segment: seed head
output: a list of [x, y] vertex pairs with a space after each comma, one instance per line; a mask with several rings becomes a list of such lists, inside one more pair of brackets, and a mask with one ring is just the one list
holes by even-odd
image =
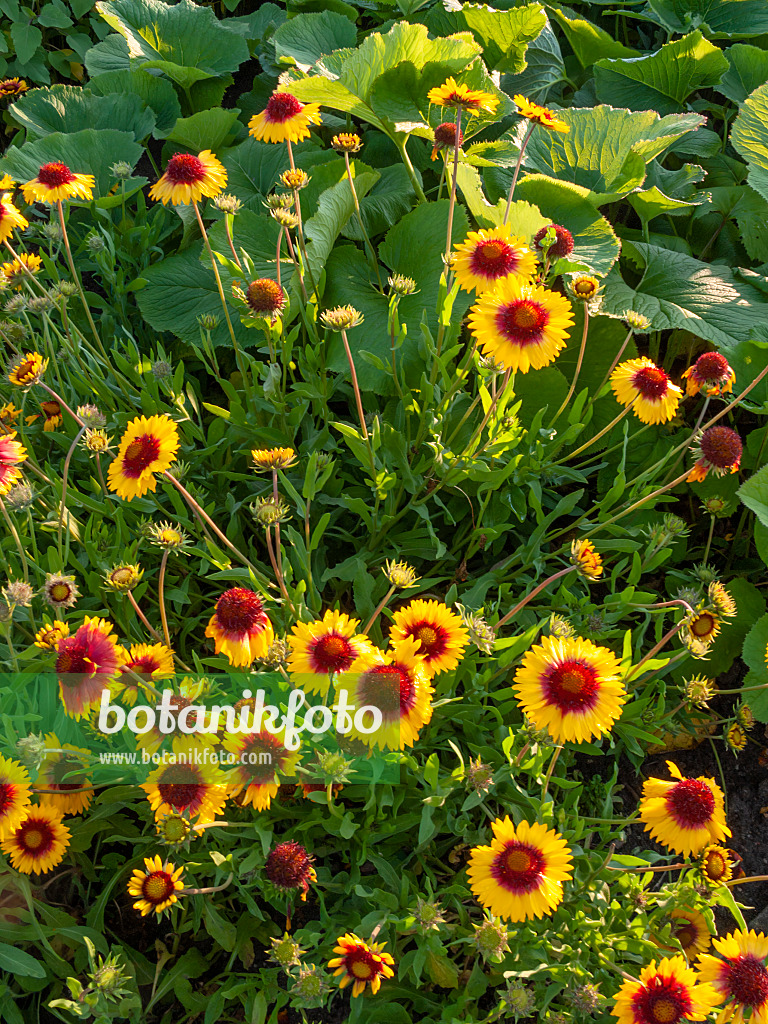
[[29, 584], [22, 580], [14, 580], [8, 582], [2, 589], [2, 594], [9, 606], [16, 607], [27, 607], [31, 606], [35, 591]]
[[152, 364], [151, 371], [156, 380], [163, 381], [173, 377], [173, 368], [171, 364], [164, 360], [157, 360]]
[[509, 933], [506, 927], [499, 921], [487, 912], [481, 925], [474, 925], [475, 932], [474, 937], [474, 942], [480, 954], [484, 960], [499, 963], [509, 948], [508, 941]]
[[516, 979], [509, 981], [506, 993], [506, 1000], [511, 1011], [515, 1019], [529, 1017], [534, 1013], [536, 1006], [535, 993], [522, 982]]
[[417, 899], [416, 906], [411, 912], [415, 918], [417, 926], [422, 933], [425, 934], [432, 930], [439, 931], [441, 925], [445, 923], [445, 919], [442, 906], [438, 901], [425, 901], [420, 895]]
[[33, 506], [36, 499], [36, 495], [32, 487], [26, 483], [20, 483], [13, 487], [5, 497], [6, 506], [12, 511], [18, 512], [25, 511]]
[[479, 794], [486, 792], [490, 789], [493, 783], [493, 770], [491, 766], [484, 764], [479, 756], [474, 760], [470, 758], [469, 768], [467, 770], [466, 785], [467, 789], [472, 789]]
[[307, 966], [300, 966], [297, 979], [290, 991], [290, 1000], [292, 1005], [297, 1008], [306, 1009], [320, 1008], [325, 1004], [327, 996], [330, 991], [329, 983], [316, 965], [312, 964]]
[[106, 424], [106, 417], [94, 404], [85, 404], [77, 407], [77, 415], [82, 420], [86, 427], [93, 428], [103, 428]]
[[542, 228], [535, 234], [533, 241], [534, 246], [537, 250], [545, 253], [548, 258], [564, 258], [571, 254], [574, 248], [574, 240], [572, 235], [563, 225], [551, 224]]
[[16, 744], [16, 755], [19, 761], [27, 767], [32, 769], [37, 770], [45, 759], [47, 751], [44, 737], [42, 735], [30, 734], [28, 736], [20, 738]]
[[287, 662], [289, 651], [288, 645], [286, 641], [282, 639], [276, 639], [264, 655], [260, 660], [263, 666], [276, 669]]

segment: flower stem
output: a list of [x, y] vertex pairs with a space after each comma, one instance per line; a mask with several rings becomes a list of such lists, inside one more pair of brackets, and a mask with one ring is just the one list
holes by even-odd
[[576, 570], [578, 566], [568, 566], [546, 579], [514, 606], [494, 627], [497, 630], [504, 625], [517, 613], [551, 583]]
[[109, 359], [103, 345], [88, 305], [80, 278], [76, 270], [73, 259], [64, 216], [62, 201], [58, 199], [57, 204], [58, 212], [66, 254], [71, 274], [76, 285], [83, 305], [84, 310], [96, 342], [103, 357], [109, 363]]
[[[0, 510], [10, 532], [14, 539], [20, 558], [25, 582], [29, 581], [28, 566], [27, 559], [17, 531], [15, 526], [8, 514], [5, 504], [0, 497]], [[9, 621], [8, 626], [10, 631], [11, 624]]]
[[362, 435], [368, 447], [370, 460], [371, 476], [371, 483], [375, 488], [376, 478], [375, 461], [372, 445], [365, 421], [365, 417], [362, 402], [361, 395], [354, 362], [348, 340], [346, 330], [341, 330], [341, 335], [350, 368], [350, 370]]
[[377, 618], [386, 606], [393, 594], [396, 588], [393, 584], [386, 593], [374, 611], [364, 629], [364, 633], [367, 635], [370, 631]]
[[685, 470], [682, 474], [669, 483], [664, 485], [645, 497], [635, 502], [627, 508], [612, 517], [604, 522], [598, 524], [584, 536], [588, 537], [599, 530], [611, 525], [631, 512], [645, 504], [649, 501], [672, 489], [676, 486], [685, 481], [689, 475], [689, 471]]
[[59, 511], [57, 531], [57, 544], [59, 557], [63, 565], [62, 531], [66, 508], [66, 497], [68, 482], [68, 475], [71, 459], [75, 449], [86, 429], [83, 424], [75, 437], [70, 447], [66, 457], [62, 473], [62, 488], [61, 503]]
[[380, 274], [378, 262], [375, 251], [367, 233], [362, 218], [361, 211], [353, 179], [349, 157], [349, 153], [345, 151], [344, 155], [347, 177], [352, 195], [354, 204], [355, 212], [362, 235], [370, 264], [376, 275], [380, 291], [383, 293], [384, 290]]
[[128, 597], [136, 613], [146, 628], [158, 641], [162, 641], [163, 637], [153, 628], [140, 608], [132, 592], [128, 590]]
[[461, 106], [457, 106], [456, 113], [453, 165], [450, 199], [447, 228], [447, 234], [445, 256], [445, 263], [447, 268], [451, 254], [452, 242], [452, 231], [457, 189], [457, 175], [459, 156], [461, 133], [461, 114], [462, 110]]
[[581, 369], [586, 346], [589, 323], [589, 315], [587, 302], [583, 304], [584, 322], [581, 343], [574, 375], [567, 395], [551, 422], [550, 427], [553, 426], [559, 417], [567, 407], [574, 393]]
[[533, 131], [535, 125], [535, 121], [530, 121], [527, 128], [526, 133], [522, 141], [517, 161], [515, 166], [502, 225], [506, 226], [509, 216], [516, 186], [525, 150]]
[[166, 548], [163, 553], [159, 574], [158, 587], [158, 600], [164, 638], [166, 646], [170, 649], [171, 644], [164, 598], [164, 589], [166, 568], [170, 550]]
[[629, 405], [625, 406], [619, 414], [605, 427], [592, 438], [573, 452], [569, 453], [566, 457], [552, 464], [554, 466], [562, 465], [573, 457], [575, 457], [590, 447], [613, 429], [628, 413], [637, 398], [635, 398]]

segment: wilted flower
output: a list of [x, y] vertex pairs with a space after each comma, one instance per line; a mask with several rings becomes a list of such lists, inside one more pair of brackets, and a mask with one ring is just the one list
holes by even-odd
[[546, 251], [547, 258], [565, 258], [574, 250], [574, 240], [572, 235], [563, 225], [551, 224], [536, 231], [533, 240], [533, 246], [540, 251]]
[[323, 326], [327, 329], [336, 332], [347, 330], [360, 325], [363, 321], [363, 315], [350, 305], [346, 305], [327, 310], [320, 314], [320, 320]]
[[94, 404], [85, 404], [77, 407], [77, 415], [83, 422], [86, 427], [93, 428], [103, 428], [106, 424], [106, 417]]
[[17, 742], [15, 746], [16, 756], [21, 763], [36, 772], [46, 758], [47, 750], [44, 735], [29, 734], [28, 736], [20, 738]]
[[30, 606], [35, 593], [33, 588], [26, 582], [22, 580], [11, 580], [2, 589], [2, 594], [9, 606], [26, 607]]
[[478, 793], [482, 793], [486, 792], [490, 789], [493, 782], [493, 770], [491, 766], [484, 764], [479, 755], [474, 761], [471, 757], [466, 776], [466, 780], [467, 788], [473, 789]]
[[691, 449], [695, 459], [694, 466], [686, 479], [690, 482], [703, 481], [711, 470], [717, 477], [738, 472], [743, 451], [743, 444], [738, 433], [730, 427], [718, 424], [698, 433]]
[[271, 279], [260, 278], [249, 283], [245, 296], [247, 304], [255, 315], [273, 321], [279, 316], [286, 302], [286, 296], [281, 286]]
[[306, 900], [309, 884], [316, 881], [316, 874], [312, 865], [313, 859], [302, 845], [294, 841], [285, 841], [275, 845], [268, 855], [264, 869], [265, 877], [277, 888], [286, 892], [301, 890], [301, 900]]
[[508, 929], [487, 911], [482, 924], [473, 926], [475, 930], [474, 942], [480, 954], [485, 961], [500, 962], [505, 954], [509, 949], [508, 941], [509, 935]]
[[[431, 156], [431, 160], [435, 160], [439, 151], [448, 150], [455, 150], [456, 142], [456, 125], [454, 121], [449, 121], [442, 123], [435, 128], [434, 135], [434, 142]], [[464, 140], [463, 131], [459, 127], [458, 141], [460, 147]]]
[[287, 642], [281, 639], [276, 639], [267, 650], [263, 657], [259, 659], [266, 667], [277, 668], [286, 663], [289, 652]]
[[700, 356], [692, 366], [682, 374], [683, 379], [687, 379], [686, 388], [687, 395], [696, 395], [701, 391], [708, 397], [717, 396], [730, 391], [735, 380], [735, 373], [724, 356], [717, 352], [707, 352]]
[[714, 681], [705, 677], [697, 675], [688, 680], [684, 680], [684, 687], [685, 701], [689, 708], [696, 707], [703, 709], [707, 707], [709, 702], [715, 694], [715, 688]]
[[9, 510], [18, 512], [25, 511], [33, 506], [36, 496], [32, 487], [26, 483], [19, 483], [13, 487], [5, 496], [4, 501]]
[[301, 957], [306, 951], [302, 949], [298, 943], [287, 932], [280, 938], [271, 937], [269, 941], [271, 946], [270, 950], [265, 950], [271, 960], [277, 963], [285, 970], [300, 963]]
[[400, 589], [406, 589], [414, 586], [422, 578], [417, 576], [415, 570], [405, 562], [394, 562], [394, 560], [387, 560], [385, 566], [382, 570], [391, 585]]

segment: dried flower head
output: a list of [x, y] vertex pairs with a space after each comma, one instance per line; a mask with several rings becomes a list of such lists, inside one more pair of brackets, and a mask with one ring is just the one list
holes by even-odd
[[47, 749], [44, 735], [29, 734], [28, 736], [20, 738], [16, 744], [15, 750], [17, 759], [24, 765], [32, 770], [37, 771], [45, 759], [47, 754]]
[[45, 602], [50, 606], [57, 609], [63, 609], [73, 607], [80, 595], [76, 585], [74, 576], [49, 573], [46, 577], [42, 592]]
[[642, 314], [633, 310], [627, 310], [624, 314], [624, 319], [628, 327], [635, 332], [646, 332], [651, 325], [651, 320]]
[[282, 639], [276, 639], [268, 649], [264, 655], [260, 660], [265, 667], [274, 668], [278, 668], [286, 663], [288, 658], [289, 650], [287, 642]]
[[320, 314], [320, 320], [322, 325], [327, 329], [336, 332], [344, 331], [360, 325], [363, 321], [363, 315], [358, 311], [354, 309], [351, 305], [337, 307], [327, 310]]
[[165, 360], [156, 360], [151, 367], [151, 371], [156, 380], [161, 381], [167, 380], [173, 377], [173, 366]]
[[341, 133], [332, 138], [331, 145], [336, 152], [345, 153], [356, 153], [362, 148], [362, 140], [356, 133]]
[[[450, 150], [455, 150], [456, 142], [456, 125], [454, 121], [449, 121], [442, 123], [435, 128], [434, 135], [434, 142], [431, 157], [432, 161], [437, 158], [438, 152]], [[463, 131], [459, 127], [458, 138], [459, 148], [462, 145], [464, 140]]]
[[9, 606], [20, 607], [27, 607], [31, 606], [35, 591], [28, 583], [22, 580], [11, 580], [2, 589], [2, 594]]
[[714, 681], [703, 676], [698, 675], [684, 681], [684, 693], [686, 706], [690, 709], [694, 707], [705, 709], [715, 693], [715, 688]]
[[5, 495], [4, 500], [8, 509], [15, 512], [25, 511], [33, 507], [36, 497], [34, 489], [27, 483], [20, 483], [16, 485]]
[[415, 570], [405, 562], [396, 562], [393, 560], [387, 560], [382, 571], [392, 586], [401, 589], [405, 589], [413, 587], [422, 578], [417, 576]]
[[491, 766], [484, 764], [479, 755], [474, 761], [471, 757], [466, 776], [466, 785], [468, 789], [472, 789], [478, 793], [483, 793], [488, 791], [491, 787], [493, 783], [493, 770]]
[[290, 508], [280, 497], [276, 502], [273, 496], [268, 498], [258, 499], [257, 502], [250, 506], [251, 513], [258, 524], [266, 528], [276, 524], [284, 522], [291, 518]]
[[301, 957], [306, 951], [286, 932], [281, 938], [270, 937], [270, 949], [264, 951], [269, 955], [269, 959], [278, 964], [287, 971], [290, 967], [297, 966], [301, 961]]
[[548, 259], [565, 258], [572, 253], [575, 245], [572, 234], [563, 226], [555, 224], [551, 224], [536, 231], [533, 240], [533, 245], [537, 250], [545, 253]]
[[276, 888], [285, 892], [300, 890], [302, 900], [306, 900], [306, 896], [310, 883], [316, 881], [316, 874], [312, 865], [313, 859], [302, 845], [295, 841], [290, 840], [276, 844], [269, 853], [264, 868], [264, 875]]
[[124, 592], [132, 590], [138, 585], [144, 572], [139, 565], [135, 564], [122, 563], [111, 568], [104, 578], [105, 585], [110, 589], [119, 592]]
[[304, 189], [308, 185], [311, 180], [309, 174], [303, 170], [296, 168], [290, 168], [284, 172], [280, 177], [280, 182], [283, 187], [297, 191]]
[[499, 963], [509, 948], [508, 942], [509, 936], [508, 929], [498, 920], [486, 911], [482, 925], [473, 925], [475, 930], [474, 939], [475, 946], [484, 960]]
[[290, 992], [290, 1001], [293, 1006], [303, 1009], [311, 1009], [323, 1007], [331, 987], [324, 975], [320, 973], [320, 969], [316, 965], [312, 964], [306, 966], [302, 965], [299, 969], [297, 978]]
[[257, 316], [273, 321], [279, 316], [286, 302], [286, 296], [281, 286], [271, 279], [260, 278], [249, 283], [246, 293], [246, 301], [251, 311]]
[[106, 416], [93, 404], [87, 403], [77, 407], [77, 415], [83, 422], [86, 427], [93, 428], [103, 428], [106, 424]]
[[236, 196], [226, 193], [221, 193], [213, 199], [213, 203], [216, 208], [224, 213], [233, 215], [237, 214], [242, 207], [242, 202]]
[[590, 982], [576, 987], [568, 993], [568, 1001], [575, 1009], [584, 1014], [594, 1014], [597, 1010], [601, 1008], [605, 1001], [605, 997], [599, 992], [598, 986]]

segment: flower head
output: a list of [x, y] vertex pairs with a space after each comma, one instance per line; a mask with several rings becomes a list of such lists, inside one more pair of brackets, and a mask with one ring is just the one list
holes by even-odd
[[41, 790], [39, 797], [40, 806], [57, 808], [62, 814], [78, 814], [87, 809], [93, 800], [93, 787], [86, 769], [90, 755], [88, 751], [69, 744], [62, 744], [53, 732], [45, 736], [46, 752], [40, 766], [35, 791]]
[[727, 745], [734, 754], [741, 752], [746, 748], [748, 739], [746, 732], [738, 722], [733, 722], [726, 731], [724, 738]]
[[2, 594], [9, 606], [20, 607], [27, 607], [31, 606], [35, 592], [31, 585], [23, 580], [12, 580], [2, 587]]
[[100, 455], [110, 451], [112, 444], [112, 438], [102, 429], [86, 428], [83, 439], [82, 445], [86, 452], [92, 457]]
[[718, 424], [699, 433], [691, 449], [696, 461], [686, 480], [693, 482], [704, 480], [710, 470], [718, 477], [738, 472], [743, 451], [743, 445], [739, 434], [730, 427]]
[[223, 193], [214, 197], [213, 202], [215, 208], [227, 214], [234, 215], [238, 213], [244, 204], [235, 196], [227, 193]]
[[509, 931], [501, 921], [485, 910], [482, 925], [473, 925], [475, 932], [473, 938], [474, 944], [484, 960], [497, 963], [501, 962], [505, 953], [509, 951]]
[[[671, 939], [676, 939], [688, 961], [693, 962], [698, 956], [709, 948], [711, 940], [711, 934], [705, 918], [700, 911], [687, 907], [677, 907], [669, 913]], [[661, 946], [665, 949], [673, 949], [677, 947]]]
[[59, 681], [60, 696], [66, 714], [77, 719], [87, 716], [92, 708], [100, 701], [102, 691], [116, 675], [126, 658], [125, 652], [111, 633], [113, 624], [100, 618], [86, 616], [83, 623], [74, 634], [59, 640], [55, 668]]
[[404, 640], [411, 639], [419, 641], [418, 656], [423, 659], [425, 669], [430, 676], [456, 668], [463, 656], [467, 641], [467, 633], [460, 618], [445, 605], [434, 600], [428, 601], [416, 599], [394, 613], [389, 639], [393, 647]]
[[618, 401], [626, 406], [632, 406], [633, 412], [642, 422], [650, 424], [664, 423], [673, 418], [676, 414], [682, 392], [680, 388], [673, 384], [666, 372], [645, 356], [623, 362], [610, 374], [611, 386]]
[[[450, 150], [455, 150], [456, 140], [456, 126], [455, 121], [447, 121], [437, 126], [434, 131], [434, 143], [430, 159], [435, 160], [439, 151]], [[458, 143], [461, 147], [464, 138], [463, 131], [459, 127], [458, 138]]]
[[455, 78], [451, 76], [441, 86], [433, 88], [428, 92], [428, 103], [443, 107], [459, 108], [475, 115], [482, 111], [494, 114], [500, 101], [491, 93], [471, 89], [465, 84], [456, 82]]
[[205, 635], [214, 640], [216, 654], [225, 653], [230, 663], [237, 666], [250, 666], [255, 658], [262, 658], [274, 641], [273, 627], [265, 611], [262, 599], [255, 593], [247, 588], [235, 587], [224, 592], [217, 601], [214, 613], [209, 621]]
[[173, 742], [173, 753], [169, 759], [151, 772], [146, 783], [141, 786], [145, 793], [157, 820], [167, 814], [182, 814], [191, 818], [197, 818], [202, 823], [208, 823], [216, 819], [225, 804], [227, 796], [226, 776], [218, 765], [202, 759], [199, 754], [202, 749], [198, 740], [191, 736]]
[[493, 287], [501, 280], [515, 276], [527, 281], [534, 275], [537, 259], [529, 249], [523, 238], [511, 235], [507, 227], [504, 226], [470, 233], [457, 248], [451, 262], [456, 278], [463, 289], [469, 291], [473, 289], [479, 294]]
[[396, 273], [388, 278], [388, 282], [391, 292], [398, 296], [410, 295], [416, 293], [417, 289], [415, 279]]
[[353, 663], [364, 654], [370, 653], [371, 647], [367, 635], [355, 633], [360, 621], [336, 611], [326, 610], [322, 619], [309, 623], [297, 623], [287, 638], [289, 648], [288, 669], [296, 684], [312, 693], [323, 693], [327, 691], [330, 678], [349, 671]]
[[256, 472], [267, 472], [275, 470], [288, 468], [296, 463], [296, 455], [293, 448], [281, 448], [263, 449], [252, 449], [251, 454], [254, 464], [254, 468]]
[[577, 567], [579, 575], [588, 580], [596, 582], [603, 573], [603, 565], [601, 557], [590, 540], [582, 539], [574, 539], [571, 546], [571, 563]]
[[312, 865], [313, 859], [302, 845], [294, 841], [285, 841], [275, 845], [268, 854], [264, 869], [265, 876], [275, 887], [286, 892], [301, 890], [301, 899], [305, 901], [310, 883], [316, 881], [316, 874]]
[[[264, 729], [254, 732], [229, 734], [223, 742], [224, 749], [235, 756], [228, 773], [231, 787], [230, 792], [242, 806], [250, 804], [257, 810], [266, 810], [279, 791], [279, 778], [295, 775], [295, 767], [300, 757], [300, 751], [290, 751], [285, 747], [284, 735]], [[238, 724], [243, 721], [242, 712]]]
[[768, 1018], [768, 970], [765, 963], [768, 952], [768, 939], [763, 933], [742, 930], [728, 934], [725, 938], [716, 938], [713, 942], [714, 948], [721, 958], [709, 955], [701, 956], [698, 963], [699, 976], [703, 981], [711, 984], [718, 996], [717, 1001], [726, 1003], [719, 1020], [733, 1020], [742, 1024], [745, 1013], [749, 1011], [749, 1020], [755, 1024], [764, 1024]]
[[8, 759], [0, 755], [0, 839], [4, 838], [15, 830], [29, 812], [30, 796], [30, 778], [27, 769], [16, 761]]
[[132, 590], [137, 586], [143, 576], [144, 570], [137, 564], [121, 563], [111, 568], [104, 578], [104, 582], [108, 589], [120, 592], [124, 592]]
[[707, 707], [715, 692], [715, 686], [714, 681], [705, 677], [698, 675], [684, 681], [684, 691], [686, 704], [691, 708], [696, 707], [703, 709]]
[[37, 352], [28, 352], [16, 357], [8, 367], [7, 376], [10, 383], [25, 389], [37, 383], [41, 380], [49, 361]]
[[0, 494], [7, 494], [22, 477], [22, 471], [19, 467], [28, 457], [27, 452], [23, 445], [15, 440], [15, 430], [0, 436]]
[[270, 960], [279, 964], [282, 968], [286, 970], [291, 967], [300, 964], [302, 955], [306, 952], [287, 932], [281, 937], [270, 937], [270, 949], [265, 951], [269, 956]]
[[393, 560], [387, 560], [382, 571], [392, 586], [401, 589], [407, 589], [415, 586], [421, 577], [417, 576], [415, 570], [405, 562], [396, 562]]
[[12, 202], [12, 193], [0, 193], [0, 244], [10, 237], [15, 229], [22, 231], [28, 227], [29, 222], [18, 210]]
[[550, 224], [538, 230], [534, 236], [533, 241], [534, 247], [539, 251], [546, 251], [547, 258], [552, 259], [565, 258], [573, 252], [575, 245], [571, 232], [561, 225], [555, 224]]
[[286, 299], [285, 293], [280, 285], [270, 279], [260, 278], [250, 283], [245, 294], [247, 303], [251, 311], [257, 316], [273, 321], [279, 316], [285, 305]]
[[520, 116], [553, 131], [564, 133], [570, 130], [569, 125], [557, 117], [556, 112], [534, 103], [518, 93], [512, 98], [518, 107], [518, 112]]
[[684, 778], [675, 764], [667, 760], [667, 766], [675, 781], [667, 781], [653, 778], [646, 781], [643, 787], [643, 795], [640, 805], [640, 819], [653, 838], [670, 849], [683, 855], [696, 854], [713, 842], [718, 842], [731, 834], [725, 822], [723, 792], [713, 779], [701, 777], [693, 779]]
[[94, 175], [73, 173], [67, 165], [61, 162], [50, 162], [41, 166], [36, 177], [21, 186], [26, 202], [31, 203], [37, 201], [53, 205], [60, 201], [76, 197], [85, 200], [92, 200], [95, 181]]
[[341, 133], [332, 138], [331, 145], [334, 150], [341, 153], [357, 153], [362, 147], [362, 141], [358, 135], [354, 133]]
[[58, 610], [66, 609], [74, 606], [80, 594], [76, 584], [74, 576], [48, 573], [43, 588], [43, 598], [48, 605]]
[[340, 332], [353, 328], [362, 324], [364, 318], [362, 314], [351, 306], [347, 305], [327, 310], [320, 314], [320, 321], [324, 328], [336, 332]]
[[227, 181], [227, 171], [210, 150], [203, 150], [196, 156], [186, 153], [178, 153], [171, 157], [162, 176], [151, 188], [149, 192], [150, 197], [166, 205], [170, 202], [173, 206], [199, 203], [203, 197], [213, 198], [223, 191]]
[[131, 896], [139, 898], [132, 906], [144, 916], [153, 912], [160, 915], [178, 901], [177, 893], [184, 888], [183, 876], [183, 868], [177, 868], [170, 861], [163, 862], [159, 856], [144, 859], [145, 871], [135, 869], [128, 885], [128, 891]]
[[484, 354], [503, 361], [506, 367], [524, 374], [531, 369], [539, 369], [551, 363], [565, 346], [573, 320], [572, 307], [568, 300], [558, 293], [528, 282], [517, 276], [503, 278], [494, 289], [482, 293], [470, 312], [469, 325]]
[[175, 460], [180, 443], [176, 424], [166, 415], [156, 415], [148, 417], [137, 417], [129, 423], [121, 440], [118, 454], [108, 469], [108, 483], [110, 488], [127, 501], [142, 496], [149, 491], [155, 491], [157, 485], [155, 474], [164, 472]]
[[507, 817], [491, 822], [494, 838], [489, 846], [476, 847], [472, 851], [467, 868], [471, 889], [478, 901], [495, 915], [511, 921], [521, 921], [551, 915], [563, 897], [563, 881], [569, 878], [573, 871], [571, 854], [565, 842], [559, 834], [541, 824], [522, 821], [517, 827]]
[[178, 552], [182, 552], [189, 543], [189, 539], [185, 531], [178, 525], [164, 521], [158, 524], [151, 524], [147, 530], [147, 537], [151, 543], [165, 550]]
[[319, 104], [313, 103], [304, 104], [289, 93], [277, 90], [270, 96], [265, 109], [251, 118], [248, 125], [250, 135], [267, 143], [293, 142], [297, 143], [310, 136], [310, 125], [319, 124], [321, 120]]
[[702, 390], [707, 397], [716, 396], [732, 391], [732, 386], [735, 380], [735, 374], [724, 355], [714, 351], [704, 353], [681, 375], [686, 381], [686, 392], [689, 396], [698, 394]]
[[5, 283], [20, 289], [25, 281], [29, 276], [39, 273], [42, 263], [40, 256], [32, 253], [20, 252], [13, 261], [3, 263], [1, 268], [3, 278]]
[[70, 839], [70, 831], [62, 822], [62, 812], [54, 807], [32, 806], [19, 824], [13, 829], [4, 832], [0, 847], [9, 857], [14, 868], [26, 874], [43, 874], [53, 869], [62, 861]]
[[16, 77], [0, 80], [0, 98], [14, 98], [21, 95], [29, 89], [28, 85], [25, 80]]
[[597, 296], [600, 288], [600, 283], [598, 279], [592, 276], [582, 275], [574, 278], [568, 283], [568, 290], [574, 299], [584, 302], [589, 302]]
[[383, 980], [394, 976], [394, 958], [382, 950], [387, 943], [367, 943], [354, 934], [348, 933], [338, 939], [333, 952], [339, 955], [327, 963], [330, 968], [335, 968], [334, 977], [340, 977], [340, 989], [352, 983], [352, 998], [359, 996], [369, 984], [372, 993], [377, 994]]
[[320, 1008], [325, 1005], [327, 995], [330, 990], [330, 986], [315, 964], [300, 966], [296, 980], [290, 991], [290, 999], [293, 1006], [309, 1009]]
[[626, 981], [621, 987], [617, 996], [613, 1014], [621, 1024], [680, 1024], [684, 1021], [703, 1021], [719, 1001], [715, 990], [710, 984], [701, 984], [697, 976], [680, 954], [660, 961], [657, 967], [655, 960], [641, 971], [639, 981]]
[[706, 847], [702, 853], [699, 862], [699, 867], [702, 875], [708, 884], [715, 886], [721, 885], [732, 879], [733, 869], [729, 852], [726, 848], [716, 844], [711, 844]]
[[621, 679], [621, 665], [611, 651], [582, 638], [566, 639], [543, 637], [540, 645], [536, 645], [527, 652], [515, 676], [514, 689], [523, 711], [537, 728], [547, 729], [556, 742], [584, 742], [604, 736], [622, 714], [622, 706], [626, 699], [626, 691]]
[[41, 649], [53, 651], [57, 650], [60, 641], [70, 635], [69, 627], [66, 622], [56, 621], [52, 623], [44, 622], [43, 626], [36, 632], [34, 644]]

